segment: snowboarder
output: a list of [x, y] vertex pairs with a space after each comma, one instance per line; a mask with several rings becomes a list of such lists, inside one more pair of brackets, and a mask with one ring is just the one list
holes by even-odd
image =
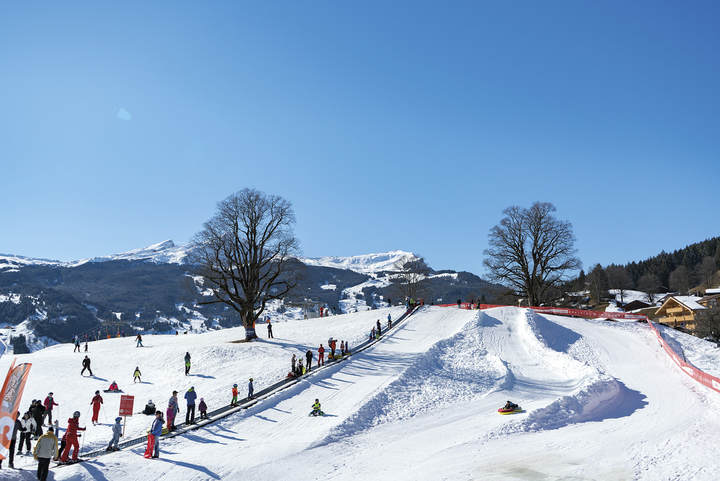
[[168, 420], [168, 424], [169, 428], [176, 429], [174, 422], [179, 412], [179, 407], [177, 395], [178, 393], [177, 391], [173, 391], [171, 398], [169, 400], [169, 405], [173, 407], [173, 412], [172, 421]]
[[100, 391], [95, 391], [95, 396], [92, 398], [91, 403], [93, 411], [92, 421], [93, 425], [99, 422], [99, 413], [101, 406], [103, 403], [103, 399], [100, 394]]
[[144, 455], [145, 458], [159, 458], [160, 441], [160, 437], [162, 433], [163, 420], [162, 419], [162, 412], [158, 410], [155, 414], [155, 419], [152, 423], [148, 437], [148, 442], [145, 454]]
[[237, 401], [238, 393], [237, 384], [234, 384], [232, 388], [232, 393], [231, 406], [233, 406], [233, 407], [237, 405]]
[[195, 414], [195, 402], [197, 395], [195, 391], [193, 386], [185, 393], [184, 397], [187, 401], [186, 424], [194, 424]]
[[115, 418], [115, 423], [112, 427], [112, 434], [113, 436], [106, 450], [106, 451], [110, 452], [111, 451], [115, 451], [119, 450], [118, 443], [119, 445], [119, 439], [122, 435], [122, 427], [121, 423], [123, 419], [119, 416]]
[[309, 372], [311, 369], [312, 362], [313, 358], [313, 354], [311, 350], [309, 348], [305, 355], [306, 359], [306, 362], [305, 367], [306, 365], [306, 370]]
[[271, 318], [268, 318], [267, 323], [268, 338], [273, 338], [272, 325], [270, 319]]
[[[16, 443], [17, 437], [17, 432], [21, 431], [22, 425], [20, 419], [20, 413], [19, 410], [16, 414], [12, 430], [11, 429], [12, 434], [9, 436], [10, 440], [8, 452], [9, 463], [9, 467], [14, 469], [14, 451]], [[0, 469], [2, 466], [2, 459], [0, 459]]]
[[141, 378], [141, 373], [138, 366], [136, 366], [136, 368], [134, 372], [134, 384], [136, 379], [138, 381], [141, 383], [142, 383]]
[[190, 352], [186, 352], [185, 358], [185, 374], [186, 376], [189, 374], [191, 365], [191, 357], [189, 353]]
[[39, 481], [46, 481], [47, 479], [49, 469], [49, 465], [51, 458], [57, 458], [58, 452], [58, 440], [52, 427], [50, 427], [45, 434], [42, 435], [38, 441], [33, 452], [34, 456], [34, 459], [38, 460], [37, 476]]
[[82, 368], [81, 375], [84, 375], [86, 368], [89, 372], [90, 376], [94, 376], [90, 367], [91, 361], [87, 355], [86, 355], [82, 362], [83, 370]]
[[78, 460], [79, 448], [78, 437], [81, 435], [77, 432], [86, 430], [86, 428], [79, 427], [79, 421], [80, 413], [79, 411], [75, 411], [72, 418], [68, 419], [68, 424], [66, 432], [67, 444], [66, 448], [62, 452], [61, 462], [63, 463], [67, 462], [71, 448], [74, 447], [72, 459], [74, 461]]
[[200, 419], [202, 420], [206, 420], [208, 419], [207, 414], [207, 406], [203, 398], [200, 398], [200, 402], [198, 406], [198, 408], [200, 415]]
[[154, 415], [156, 412], [156, 408], [152, 400], [149, 400], [142, 412], [143, 414], [148, 415]]
[[325, 350], [322, 344], [320, 344], [320, 346], [318, 349], [318, 361], [317, 365], [318, 367], [322, 365], [324, 365], [324, 354]]
[[319, 401], [319, 399], [316, 399], [314, 404], [312, 405], [312, 409], [313, 409], [310, 414], [310, 415], [315, 416], [321, 415], [320, 416], [324, 415], [323, 411], [321, 409], [321, 405]]
[[142, 337], [140, 333], [138, 333], [136, 339], [136, 347], [144, 347], [142, 343]]
[[254, 393], [253, 378], [251, 378], [249, 379], [248, 388], [248, 397], [249, 399], [253, 399], [254, 397]]

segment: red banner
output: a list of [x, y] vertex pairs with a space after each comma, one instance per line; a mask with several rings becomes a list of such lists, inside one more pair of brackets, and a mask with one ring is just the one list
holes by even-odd
[[7, 459], [9, 452], [9, 448], [17, 414], [25, 384], [29, 375], [31, 364], [25, 363], [13, 368], [15, 360], [13, 361], [0, 394], [0, 459]]
[[121, 395], [119, 414], [121, 416], [132, 416], [134, 403], [134, 396], [128, 395]]

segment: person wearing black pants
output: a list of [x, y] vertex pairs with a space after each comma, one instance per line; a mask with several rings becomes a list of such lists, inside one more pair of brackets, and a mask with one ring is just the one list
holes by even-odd
[[47, 432], [41, 436], [36, 445], [34, 451], [34, 458], [38, 460], [37, 476], [39, 481], [47, 481], [50, 460], [58, 455], [58, 442], [57, 438], [54, 434], [52, 426], [50, 427]]
[[[21, 429], [21, 424], [19, 418], [20, 414], [19, 411], [16, 413], [14, 425], [11, 436], [11, 440], [9, 446], [9, 453], [8, 457], [9, 461], [9, 467], [14, 469], [14, 456], [15, 452], [14, 451], [16, 443], [17, 433]], [[0, 460], [0, 470], [2, 467], [2, 460]]]

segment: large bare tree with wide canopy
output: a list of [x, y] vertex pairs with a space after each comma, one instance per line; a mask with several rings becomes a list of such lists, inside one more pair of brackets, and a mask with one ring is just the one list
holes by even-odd
[[513, 206], [503, 209], [504, 217], [499, 224], [492, 228], [489, 237], [489, 248], [484, 251], [485, 258], [483, 262], [488, 269], [490, 280], [510, 287], [519, 295], [526, 297], [530, 306], [536, 306], [545, 301], [552, 287], [557, 287], [566, 280], [569, 273], [581, 268], [581, 261], [575, 256], [577, 251], [574, 247], [575, 238], [572, 231], [572, 226], [569, 222], [558, 220], [552, 213], [557, 210], [552, 203], [535, 202], [529, 209]]
[[239, 313], [246, 332], [246, 339], [255, 338], [254, 323], [264, 313], [268, 301], [283, 298], [298, 285], [304, 266], [296, 257], [299, 253], [299, 241], [294, 237], [293, 227], [295, 219], [291, 203], [281, 197], [269, 195], [254, 189], [245, 188], [218, 203], [215, 216], [203, 224], [203, 229], [194, 235], [192, 242], [195, 246], [188, 255], [188, 261], [192, 266], [194, 275], [203, 277], [202, 292], [211, 292], [211, 296], [197, 294], [196, 298], [199, 305], [223, 303]]

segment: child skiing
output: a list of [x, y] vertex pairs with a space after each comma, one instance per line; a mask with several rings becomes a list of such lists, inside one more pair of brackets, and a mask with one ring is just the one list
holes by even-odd
[[144, 347], [142, 343], [142, 337], [140, 333], [139, 332], [136, 338], [136, 347]]
[[198, 406], [198, 407], [200, 414], [200, 420], [206, 420], [208, 419], [207, 412], [207, 406], [202, 397]]
[[100, 395], [100, 391], [96, 391], [94, 396], [91, 401], [91, 404], [93, 408], [93, 412], [92, 421], [93, 425], [99, 422], [99, 413], [101, 406], [103, 403], [103, 399]]
[[141, 373], [139, 369], [140, 368], [136, 366], [136, 368], [134, 372], [134, 384], [136, 379], [141, 383], [142, 383], [141, 378]]
[[122, 418], [117, 416], [115, 419], [115, 423], [112, 427], [112, 434], [113, 436], [106, 450], [106, 451], [110, 452], [111, 451], [115, 451], [119, 450], [118, 443], [119, 443], [119, 439], [122, 435], [122, 424], [121, 426]]
[[238, 393], [237, 384], [234, 384], [232, 388], [232, 393], [231, 406], [237, 406], [237, 401]]
[[191, 357], [189, 353], [190, 352], [186, 352], [185, 358], [185, 374], [186, 376], [189, 374], [191, 365]]

